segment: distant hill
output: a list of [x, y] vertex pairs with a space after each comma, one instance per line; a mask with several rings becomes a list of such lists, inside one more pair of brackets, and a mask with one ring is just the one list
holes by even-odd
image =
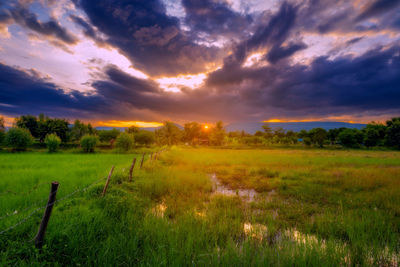
[[[298, 132], [303, 129], [307, 131], [311, 129], [320, 127], [326, 130], [343, 127], [360, 129], [367, 124], [357, 124], [342, 122], [319, 122], [280, 122], [268, 123], [272, 129], [280, 127], [287, 131], [291, 130], [295, 132]], [[227, 131], [241, 131], [243, 130], [248, 133], [253, 134], [257, 131], [262, 129], [263, 122], [245, 122], [241, 123], [232, 123], [227, 125], [226, 128]]]

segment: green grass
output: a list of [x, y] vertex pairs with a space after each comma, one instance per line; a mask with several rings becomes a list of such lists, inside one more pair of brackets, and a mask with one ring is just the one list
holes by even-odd
[[[36, 213], [24, 223], [0, 236], [0, 265], [86, 265], [119, 266], [145, 265], [180, 266], [194, 265], [241, 266], [247, 265], [262, 266], [320, 266], [359, 265], [394, 266], [398, 264], [400, 249], [400, 153], [387, 151], [306, 150], [302, 149], [244, 150], [173, 148], [161, 155], [160, 160], [146, 163], [143, 170], [135, 169], [133, 182], [128, 183], [128, 169], [135, 154], [26, 153], [0, 154], [0, 215], [24, 209], [37, 202], [46, 203], [50, 181], [60, 181], [58, 199], [107, 175], [112, 164], [116, 166], [108, 193], [104, 198], [100, 197], [105, 182], [99, 183], [56, 204], [47, 230], [45, 247], [39, 253], [30, 241], [36, 233], [43, 211]], [[214, 194], [209, 176], [214, 172], [224, 185], [233, 189], [256, 189], [256, 200], [250, 203], [239, 197]], [[28, 211], [0, 220], [0, 231], [14, 224], [30, 213]]]

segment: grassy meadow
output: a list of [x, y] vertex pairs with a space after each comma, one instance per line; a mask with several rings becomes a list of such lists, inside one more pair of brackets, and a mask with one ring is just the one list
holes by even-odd
[[[297, 149], [245, 150], [173, 147], [161, 154], [157, 161], [147, 159], [141, 171], [136, 164], [132, 183], [128, 181], [128, 171], [133, 158], [140, 158], [140, 154], [97, 153], [93, 154], [65, 153], [50, 154], [42, 152], [0, 154], [0, 232], [16, 224], [38, 206], [46, 205], [50, 181], [60, 181], [57, 199], [61, 198], [106, 176], [112, 165], [116, 166], [108, 192], [104, 198], [100, 197], [104, 184], [104, 180], [55, 204], [46, 235], [46, 244], [40, 252], [32, 242], [43, 214], [41, 210], [16, 227], [0, 235], [0, 265], [41, 265], [158, 266], [324, 266], [398, 266], [400, 254], [400, 152], [382, 151]], [[214, 174], [222, 186], [234, 194], [229, 194], [218, 191], [212, 179]], [[254, 192], [254, 198], [243, 197], [241, 192]]]

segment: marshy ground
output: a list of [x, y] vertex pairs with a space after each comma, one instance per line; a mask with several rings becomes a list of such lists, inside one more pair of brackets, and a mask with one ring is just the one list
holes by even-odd
[[135, 168], [132, 182], [128, 182], [128, 172], [133, 157], [139, 158], [140, 154], [97, 154], [61, 153], [51, 155], [44, 153], [0, 154], [0, 208], [1, 214], [0, 231], [14, 225], [29, 214], [31, 206], [46, 204], [50, 181], [58, 180], [60, 184], [58, 199], [107, 175], [112, 164], [116, 166], [108, 192], [104, 198], [99, 197], [104, 185], [103, 181], [56, 204], [46, 235], [46, 246], [39, 253], [30, 241], [36, 232], [43, 212], [35, 213], [25, 222], [0, 236], [0, 265], [91, 265], [114, 266], [151, 265], [242, 266], [246, 265], [317, 266], [359, 265], [398, 266], [400, 249], [400, 152], [283, 149], [263, 150], [240, 150], [193, 148], [173, 148], [162, 153], [158, 160], [147, 160], [142, 169]]

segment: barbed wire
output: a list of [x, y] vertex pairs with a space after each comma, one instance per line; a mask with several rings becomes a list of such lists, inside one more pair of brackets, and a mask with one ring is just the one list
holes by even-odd
[[36, 185], [30, 190], [26, 192], [15, 192], [11, 190], [6, 190], [2, 192], [0, 192], [0, 196], [9, 195], [7, 194], [19, 195], [23, 195], [25, 196], [30, 194], [35, 191], [43, 185], [45, 185], [49, 183], [47, 182], [42, 182], [44, 183], [40, 183]]
[[[97, 183], [106, 179], [106, 177], [104, 178], [102, 178], [94, 182], [83, 188], [79, 188], [71, 193], [59, 199], [47, 204], [46, 205], [42, 207], [38, 207], [27, 216], [13, 225], [2, 231], [0, 231], [0, 235], [13, 229], [25, 222], [37, 212], [40, 210], [47, 208], [49, 206], [53, 205], [62, 201], [81, 191], [85, 191], [92, 186]], [[54, 191], [51, 195], [56, 193], [59, 190], [57, 189], [58, 190]]]
[[[7, 212], [7, 214], [2, 216], [1, 218], [0, 216], [0, 221], [9, 217], [21, 214], [33, 208], [34, 207], [36, 207], [43, 202], [45, 201], [43, 200], [35, 202], [33, 205], [32, 205], [19, 211], [17, 210], [16, 210], [13, 212], [9, 214]], [[55, 191], [50, 194], [51, 196], [57, 192], [59, 190], [57, 190]]]

